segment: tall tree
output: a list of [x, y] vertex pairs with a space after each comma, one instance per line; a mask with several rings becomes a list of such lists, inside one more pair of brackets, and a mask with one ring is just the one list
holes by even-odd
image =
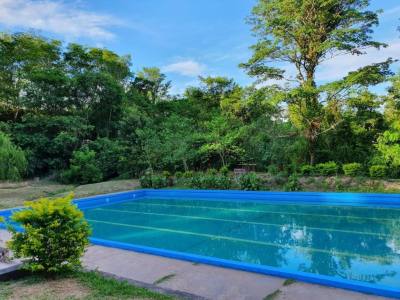
[[392, 78], [392, 85], [389, 89], [389, 93], [386, 99], [385, 118], [389, 125], [389, 129], [383, 132], [379, 139], [378, 138], [377, 148], [385, 163], [392, 167], [398, 171], [400, 170], [400, 74]]
[[379, 48], [386, 45], [372, 39], [372, 28], [378, 24], [378, 16], [377, 12], [367, 10], [370, 0], [259, 0], [252, 12], [252, 16], [249, 20], [253, 26], [253, 30], [259, 41], [252, 47], [253, 55], [248, 62], [240, 65], [246, 69], [250, 75], [258, 77], [258, 81], [266, 81], [272, 79], [291, 79], [278, 64], [288, 64], [294, 68], [296, 73], [296, 88], [287, 93], [286, 100], [289, 106], [289, 115], [295, 125], [306, 139], [308, 143], [310, 163], [315, 163], [315, 149], [318, 139], [321, 134], [334, 128], [339, 122], [335, 119], [331, 124], [324, 122], [329, 102], [338, 103], [346, 97], [339, 97], [356, 86], [367, 86], [381, 81], [388, 72], [390, 60], [360, 69], [334, 84], [318, 86], [316, 78], [317, 69], [324, 61], [343, 54], [361, 55], [365, 53], [365, 49], [370, 47]]

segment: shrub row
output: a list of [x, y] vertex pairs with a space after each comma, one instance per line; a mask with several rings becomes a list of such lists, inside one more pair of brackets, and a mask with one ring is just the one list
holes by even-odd
[[[321, 163], [314, 166], [310, 165], [303, 165], [300, 169], [300, 174], [304, 176], [316, 175], [319, 176], [329, 176], [338, 175], [340, 168], [336, 163], [331, 161], [332, 162]], [[362, 164], [358, 163], [349, 163], [342, 166], [343, 175], [354, 177], [358, 176], [362, 176], [366, 174], [365, 170]], [[368, 169], [368, 173], [370, 177], [375, 178], [385, 178], [388, 174], [388, 168], [383, 165], [373, 165]]]
[[185, 186], [196, 189], [216, 189], [225, 190], [230, 189], [253, 190], [261, 190], [262, 186], [262, 179], [255, 173], [247, 173], [237, 178], [229, 175], [229, 171], [222, 168], [219, 172], [213, 169], [211, 169], [206, 172], [197, 172], [197, 173], [190, 171], [183, 173], [178, 171], [173, 178], [167, 171], [162, 174], [153, 174], [147, 173], [139, 179], [143, 188], [162, 188], [175, 185], [181, 186]]

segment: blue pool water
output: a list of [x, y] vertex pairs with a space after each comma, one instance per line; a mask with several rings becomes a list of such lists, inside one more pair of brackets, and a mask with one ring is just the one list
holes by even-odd
[[202, 199], [186, 197], [159, 197], [153, 195], [112, 204], [112, 200], [106, 205], [84, 208], [84, 213], [92, 228], [95, 239], [154, 248], [248, 264], [262, 267], [277, 268], [286, 272], [298, 272], [315, 275], [321, 275], [340, 280], [348, 280], [400, 291], [400, 207], [380, 207], [368, 205], [342, 205], [328, 202], [321, 205], [314, 203], [268, 201], [268, 197], [262, 201], [234, 199]]
[[[298, 193], [218, 191], [158, 190], [140, 190], [97, 196], [75, 200], [78, 207], [83, 211], [93, 230], [91, 242], [97, 244], [215, 265], [289, 278], [386, 296], [400, 298], [400, 194], [310, 193]], [[0, 210], [0, 215], [8, 219], [16, 209]]]

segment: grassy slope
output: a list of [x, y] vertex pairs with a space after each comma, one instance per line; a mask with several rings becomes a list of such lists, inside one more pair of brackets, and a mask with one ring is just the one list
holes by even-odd
[[115, 180], [93, 184], [81, 185], [82, 186], [65, 185], [49, 181], [28, 181], [17, 183], [0, 183], [0, 209], [14, 207], [22, 205], [24, 201], [36, 199], [40, 197], [51, 197], [62, 196], [70, 192], [74, 192], [76, 197], [82, 197], [99, 194], [130, 190], [137, 188], [139, 185], [138, 180]]

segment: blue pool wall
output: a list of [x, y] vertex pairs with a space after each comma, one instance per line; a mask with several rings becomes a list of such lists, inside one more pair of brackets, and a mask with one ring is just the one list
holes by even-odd
[[[239, 191], [201, 190], [160, 190], [146, 189], [88, 197], [74, 200], [78, 207], [83, 210], [129, 201], [146, 198], [175, 199], [184, 198], [226, 201], [251, 201], [289, 203], [297, 203], [315, 205], [337, 205], [383, 207], [400, 208], [400, 194], [345, 193], [292, 192], [261, 192]], [[294, 279], [300, 281], [319, 284], [361, 292], [400, 299], [400, 282], [399, 289], [357, 281], [330, 277], [329, 276], [300, 272], [292, 272], [283, 271], [279, 268], [245, 263], [204, 256], [161, 249], [94, 238], [89, 239], [94, 244], [167, 257], [246, 271]], [[16, 208], [5, 210], [0, 210], [0, 215], [8, 219], [13, 212], [22, 208]], [[5, 226], [0, 223], [0, 228]]]

